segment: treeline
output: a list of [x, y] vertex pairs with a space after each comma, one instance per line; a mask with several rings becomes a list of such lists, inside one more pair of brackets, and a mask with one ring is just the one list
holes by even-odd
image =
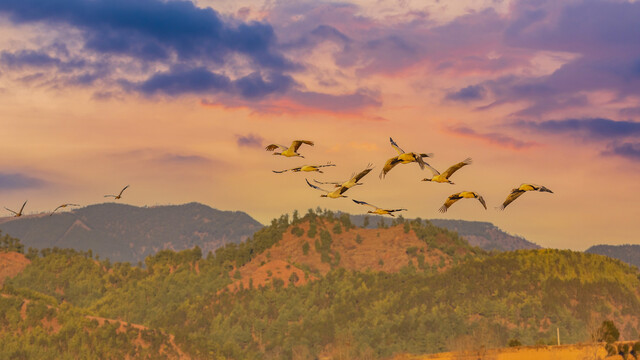
[[7, 234], [2, 235], [2, 231], [0, 231], [0, 251], [5, 252], [17, 252], [23, 254], [24, 252], [24, 246], [19, 239], [11, 237]]

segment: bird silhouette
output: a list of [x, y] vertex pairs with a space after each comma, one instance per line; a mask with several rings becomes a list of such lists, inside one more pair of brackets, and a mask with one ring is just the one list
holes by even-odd
[[17, 212], [14, 211], [5, 207], [5, 209], [13, 213], [14, 215], [14, 217], [19, 217], [23, 215], [23, 210], [28, 200], [26, 201], [25, 201], [19, 211]]
[[526, 192], [531, 191], [545, 192], [554, 193], [549, 189], [541, 185], [527, 184], [523, 183], [517, 188], [512, 189], [511, 192], [503, 203], [498, 209], [503, 210], [511, 203]]
[[435, 169], [431, 167], [429, 167], [433, 174], [432, 178], [425, 178], [421, 181], [430, 181], [434, 182], [455, 184], [449, 180], [449, 177], [458, 170], [464, 166], [472, 163], [472, 158], [467, 158], [467, 159], [448, 168], [446, 171], [441, 174]]
[[482, 205], [486, 210], [487, 208], [486, 203], [483, 197], [474, 192], [464, 191], [454, 194], [450, 195], [445, 202], [439, 209], [440, 213], [445, 213], [449, 207], [459, 200], [465, 198], [476, 198]]
[[118, 195], [114, 195], [108, 194], [110, 195], [104, 195], [104, 197], [112, 197], [117, 200], [121, 198], [122, 194], [129, 186], [129, 184], [122, 189]]
[[280, 152], [274, 152], [273, 155], [279, 155], [289, 157], [293, 157], [298, 156], [304, 158], [301, 154], [297, 153], [298, 148], [303, 144], [306, 144], [312, 146], [314, 145], [314, 142], [307, 140], [294, 140], [290, 146], [288, 147], [282, 145], [276, 144], [272, 144], [265, 146], [265, 150], [269, 151], [273, 151], [279, 148], [283, 150]]
[[425, 157], [431, 157], [434, 155], [431, 153], [428, 154], [424, 153], [406, 152], [400, 148], [394, 140], [390, 137], [391, 146], [395, 148], [399, 154], [398, 155], [387, 160], [379, 176], [382, 180], [389, 171], [393, 169], [396, 165], [401, 163], [404, 164], [415, 162], [419, 165], [421, 169], [425, 169], [425, 165], [431, 167], [422, 159]]
[[389, 215], [393, 217], [394, 217], [393, 212], [403, 211], [407, 211], [407, 209], [384, 209], [368, 203], [363, 201], [359, 201], [354, 199], [351, 199], [356, 203], [361, 205], [365, 205], [374, 208], [374, 210], [370, 210], [366, 212], [381, 215]]
[[69, 206], [81, 206], [78, 204], [67, 203], [60, 205], [53, 210], [50, 215], [51, 217], [58, 209], [63, 208]]

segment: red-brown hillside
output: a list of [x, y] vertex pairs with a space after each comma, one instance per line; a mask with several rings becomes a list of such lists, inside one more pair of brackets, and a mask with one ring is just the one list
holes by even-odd
[[11, 277], [15, 276], [25, 268], [31, 262], [24, 255], [16, 252], [4, 252], [0, 251], [0, 285], [1, 287], [5, 279]]
[[[254, 287], [268, 283], [273, 278], [281, 278], [287, 285], [292, 272], [307, 269], [313, 273], [323, 275], [330, 271], [332, 267], [340, 267], [352, 270], [364, 271], [368, 270], [390, 272], [396, 272], [411, 263], [418, 269], [419, 265], [418, 258], [423, 258], [423, 267], [435, 267], [441, 271], [451, 266], [452, 256], [435, 247], [430, 246], [416, 235], [412, 228], [406, 233], [404, 225], [398, 225], [387, 228], [373, 229], [341, 227], [341, 231], [333, 232], [338, 220], [331, 221], [318, 216], [315, 221], [316, 233], [313, 239], [309, 237], [310, 222], [306, 220], [294, 225], [290, 225], [279, 242], [238, 269], [242, 278], [229, 285], [229, 289], [237, 289], [241, 282], [246, 289], [251, 279]], [[453, 243], [446, 233], [438, 233], [435, 237], [435, 242], [439, 244]], [[469, 252], [469, 248], [457, 246], [452, 254], [463, 255]], [[307, 279], [303, 276], [297, 276], [301, 280], [294, 283], [297, 285], [305, 284]], [[328, 233], [330, 237], [330, 245], [326, 246]], [[266, 276], [267, 270], [271, 270], [271, 276]], [[234, 275], [237, 270], [233, 270], [230, 275]], [[277, 274], [275, 268], [282, 273]]]

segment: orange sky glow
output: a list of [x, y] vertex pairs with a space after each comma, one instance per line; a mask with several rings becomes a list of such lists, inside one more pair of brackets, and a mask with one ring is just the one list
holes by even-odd
[[[477, 2], [445, 8], [433, 1], [422, 5], [411, 1], [351, 2], [185, 2], [168, 12], [178, 27], [197, 21], [216, 22], [234, 36], [233, 40], [210, 40], [209, 32], [187, 49], [184, 40], [174, 41], [183, 32], [158, 30], [151, 20], [138, 24], [98, 17], [92, 23], [74, 16], [74, 10], [89, 6], [85, 0], [73, 0], [68, 10], [38, 15], [0, 0], [0, 121], [2, 128], [0, 167], [0, 206], [16, 209], [27, 199], [26, 214], [46, 212], [65, 202], [87, 205], [106, 201], [103, 195], [116, 193], [125, 185], [131, 185], [120, 202], [140, 206], [201, 202], [217, 209], [244, 211], [264, 224], [284, 213], [318, 207], [358, 214], [368, 210], [352, 202], [351, 198], [390, 208], [407, 208], [404, 218], [441, 218], [491, 222], [505, 231], [546, 247], [582, 250], [596, 244], [640, 244], [640, 180], [640, 48], [638, 30], [616, 14], [640, 14], [640, 3], [617, 1], [578, 1], [533, 5], [523, 1]], [[430, 172], [412, 164], [396, 166], [383, 181], [377, 177], [385, 161], [396, 154], [388, 142], [391, 136], [404, 150], [436, 154], [426, 161], [441, 171], [470, 156], [474, 162], [451, 177], [455, 185], [421, 182]], [[359, 187], [350, 188], [347, 199], [327, 199], [306, 185], [305, 180], [344, 181], [370, 163], [376, 166]], [[305, 159], [274, 156], [263, 148], [270, 143], [288, 144], [295, 139], [310, 139], [317, 145], [299, 148]], [[526, 182], [544, 185], [555, 193], [527, 193], [501, 212], [496, 210], [512, 188]], [[484, 195], [489, 209], [485, 211], [477, 201], [459, 201], [444, 215], [437, 211], [449, 194], [472, 190]], [[321, 164], [336, 163], [322, 174], [271, 172], [308, 164]], [[574, 32], [568, 13], [599, 15]], [[164, 10], [164, 1], [147, 0], [150, 15], [154, 6]], [[130, 43], [121, 44], [120, 30], [132, 34]], [[619, 23], [613, 31], [602, 30], [609, 21]], [[116, 38], [100, 38], [107, 28]], [[614, 41], [593, 35], [614, 36]]]

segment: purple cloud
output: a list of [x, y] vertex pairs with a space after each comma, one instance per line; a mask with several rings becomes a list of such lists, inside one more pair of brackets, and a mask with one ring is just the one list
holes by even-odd
[[237, 144], [240, 148], [241, 147], [262, 148], [262, 144], [264, 140], [261, 136], [253, 134], [249, 134], [247, 135], [237, 135]]
[[231, 88], [231, 81], [227, 76], [214, 73], [203, 67], [191, 69], [176, 69], [166, 72], [156, 73], [146, 80], [140, 83], [130, 86], [134, 89], [148, 95], [152, 95], [159, 92], [174, 96], [189, 93], [203, 93], [207, 92], [212, 93], [220, 91], [224, 91]]
[[51, 24], [69, 25], [82, 31], [86, 48], [105, 54], [122, 54], [146, 61], [167, 60], [173, 53], [183, 60], [198, 60], [224, 63], [226, 57], [233, 53], [242, 53], [261, 66], [274, 69], [287, 69], [293, 67], [292, 63], [275, 50], [276, 38], [272, 27], [268, 24], [255, 22], [233, 25], [223, 20], [216, 11], [210, 8], [203, 9], [188, 1], [180, 1], [140, 0], [136, 1], [120, 0], [69, 0], [52, 2], [48, 0], [22, 0], [18, 2], [10, 0], [0, 0], [0, 11], [8, 14], [11, 20], [17, 23], [45, 22]]
[[88, 65], [86, 61], [79, 59], [74, 59], [66, 61], [60, 58], [53, 56], [42, 50], [19, 50], [14, 52], [4, 51], [0, 52], [0, 64], [12, 69], [39, 68], [56, 68], [62, 72], [69, 72], [78, 69], [84, 68]]
[[47, 183], [43, 180], [26, 175], [18, 173], [0, 173], [0, 190], [11, 190], [20, 189], [37, 188], [41, 187]]
[[622, 116], [631, 117], [640, 117], [640, 106], [638, 107], [630, 107], [619, 110], [619, 114]]
[[589, 102], [583, 93], [603, 90], [613, 92], [618, 100], [640, 95], [640, 29], [637, 25], [637, 20], [640, 16], [640, 3], [609, 1], [577, 1], [573, 3], [553, 2], [516, 2], [512, 10], [514, 19], [504, 33], [504, 43], [510, 47], [533, 51], [557, 51], [568, 52], [581, 55], [566, 63], [549, 75], [536, 77], [511, 77], [487, 81], [483, 83], [496, 97], [495, 105], [527, 101], [532, 105], [513, 115], [538, 117], [554, 111], [588, 106]]
[[613, 143], [608, 145], [606, 150], [602, 152], [602, 155], [611, 156], [617, 156], [625, 158], [634, 161], [640, 162], [640, 143], [632, 143], [626, 142], [624, 143]]
[[539, 122], [521, 121], [514, 124], [517, 126], [523, 126], [540, 132], [561, 134], [569, 134], [575, 137], [595, 140], [618, 139], [628, 137], [640, 137], [640, 122], [628, 121], [618, 121], [602, 118], [589, 118], [585, 119], [574, 119], [552, 120]]
[[264, 77], [256, 72], [232, 81], [228, 76], [212, 72], [205, 68], [186, 69], [178, 68], [165, 72], [157, 73], [146, 80], [137, 84], [127, 83], [128, 88], [141, 92], [147, 95], [153, 95], [157, 93], [163, 93], [167, 95], [176, 96], [186, 94], [209, 94], [221, 92], [238, 95], [246, 99], [261, 98], [274, 93], [284, 93], [294, 85], [293, 77], [277, 73], [271, 73]]
[[183, 155], [171, 153], [167, 153], [157, 156], [156, 160], [160, 162], [165, 162], [187, 164], [196, 164], [200, 163], [203, 164], [210, 163], [211, 159], [202, 156], [196, 155]]
[[447, 94], [446, 99], [456, 101], [460, 101], [464, 102], [471, 101], [480, 100], [484, 99], [486, 93], [486, 89], [481, 85], [471, 85], [463, 88], [458, 91]]

